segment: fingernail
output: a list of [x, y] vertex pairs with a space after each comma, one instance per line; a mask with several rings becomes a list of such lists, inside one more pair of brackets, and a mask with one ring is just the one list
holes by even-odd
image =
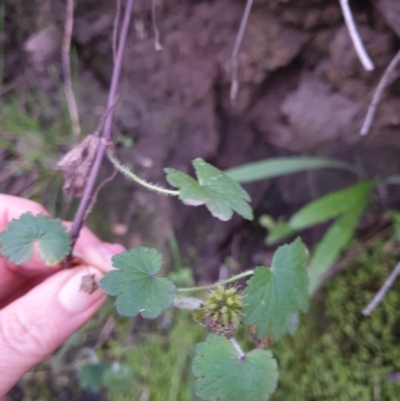
[[97, 283], [102, 276], [95, 268], [85, 268], [76, 273], [65, 282], [58, 294], [58, 299], [60, 303], [64, 308], [66, 310], [71, 313], [76, 314], [80, 313], [86, 310], [92, 305], [102, 298], [106, 298], [106, 294], [99, 288], [90, 294], [82, 290], [81, 291], [82, 277], [90, 275], [94, 275], [94, 279]]

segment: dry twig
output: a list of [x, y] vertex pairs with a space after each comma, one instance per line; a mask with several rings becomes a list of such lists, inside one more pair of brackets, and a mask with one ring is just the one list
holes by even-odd
[[239, 88], [238, 71], [239, 68], [238, 55], [240, 47], [242, 41], [249, 17], [253, 2], [253, 0], [247, 0], [245, 10], [241, 22], [239, 30], [234, 46], [232, 53], [231, 60], [231, 68], [232, 68], [230, 96], [232, 103], [236, 99]]
[[67, 0], [66, 15], [62, 48], [62, 61], [64, 84], [64, 89], [67, 102], [72, 125], [72, 129], [75, 137], [79, 137], [81, 130], [77, 105], [72, 86], [70, 58], [70, 47], [72, 34], [74, 15], [74, 0]]
[[352, 41], [357, 54], [365, 70], [370, 71], [375, 68], [373, 63], [366, 51], [363, 44], [356, 27], [353, 16], [351, 12], [349, 4], [349, 0], [340, 0], [340, 4], [345, 21], [347, 27]]
[[152, 0], [152, 6], [151, 11], [152, 19], [152, 23], [154, 35], [154, 47], [156, 51], [160, 51], [164, 48], [163, 47], [160, 41], [160, 33], [158, 28], [157, 19], [156, 6], [157, 8], [157, 0]]
[[386, 69], [379, 82], [370, 105], [362, 127], [359, 134], [363, 136], [369, 133], [378, 105], [380, 101], [384, 90], [387, 85], [391, 75], [399, 62], [400, 62], [400, 49]]
[[370, 303], [362, 310], [362, 314], [365, 316], [369, 316], [372, 312], [379, 304], [383, 299], [386, 294], [390, 288], [394, 283], [397, 277], [400, 273], [400, 261], [393, 270], [381, 288]]
[[120, 33], [117, 54], [112, 75], [111, 84], [108, 99], [107, 113], [102, 132], [102, 139], [98, 148], [97, 153], [90, 172], [81, 201], [79, 205], [70, 231], [73, 244], [74, 244], [79, 235], [80, 230], [83, 225], [86, 216], [86, 212], [90, 204], [94, 188], [99, 170], [112, 135], [111, 131], [114, 111], [114, 107], [117, 97], [117, 93], [120, 75], [122, 67], [122, 61], [128, 33], [131, 17], [133, 4], [133, 0], [127, 0], [124, 17]]

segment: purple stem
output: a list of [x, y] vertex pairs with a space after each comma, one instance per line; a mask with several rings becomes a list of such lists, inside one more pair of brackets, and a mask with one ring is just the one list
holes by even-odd
[[84, 223], [87, 209], [90, 203], [96, 181], [108, 144], [111, 139], [111, 131], [113, 119], [114, 109], [122, 65], [122, 61], [125, 48], [128, 31], [132, 12], [133, 0], [127, 0], [123, 23], [121, 28], [118, 49], [112, 76], [110, 90], [108, 98], [108, 112], [106, 117], [102, 134], [102, 140], [99, 145], [97, 153], [86, 184], [84, 192], [73, 222], [70, 232], [72, 239], [72, 243], [74, 246], [76, 240], [79, 236], [79, 233]]

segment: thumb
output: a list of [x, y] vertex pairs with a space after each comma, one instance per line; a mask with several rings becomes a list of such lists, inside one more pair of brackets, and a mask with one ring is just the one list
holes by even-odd
[[0, 311], [0, 372], [2, 372], [0, 382], [0, 398], [19, 380], [22, 375], [44, 359], [85, 323], [100, 307], [106, 298], [106, 294], [100, 288], [91, 294], [80, 290], [82, 277], [89, 274], [95, 274], [97, 280], [101, 275], [97, 270], [86, 266], [58, 272], [46, 280], [26, 294]]

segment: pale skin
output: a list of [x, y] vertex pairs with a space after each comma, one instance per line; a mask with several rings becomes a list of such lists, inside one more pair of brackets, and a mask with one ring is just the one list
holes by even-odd
[[[81, 232], [73, 253], [85, 262], [80, 266], [65, 270], [60, 266], [50, 267], [45, 265], [36, 254], [30, 261], [21, 265], [15, 265], [0, 254], [0, 401], [4, 400], [6, 394], [21, 377], [55, 350], [75, 332], [84, 325], [101, 306], [106, 299], [106, 295], [100, 288], [91, 294], [80, 290], [82, 275], [95, 274], [97, 279], [112, 268], [111, 256], [124, 250], [121, 245], [103, 242], [85, 227]], [[0, 194], [0, 231], [4, 231], [11, 220], [26, 212], [48, 214], [42, 206], [32, 201], [7, 195]]]

